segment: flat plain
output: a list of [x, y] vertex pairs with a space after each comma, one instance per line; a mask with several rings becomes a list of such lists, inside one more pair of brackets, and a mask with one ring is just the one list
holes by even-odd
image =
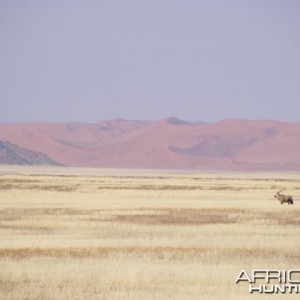
[[[234, 283], [241, 269], [300, 269], [300, 173], [232, 173], [136, 170], [120, 170], [1, 166], [0, 173], [0, 299], [242, 299], [263, 299], [268, 295], [249, 294], [247, 283]], [[272, 196], [283, 187], [295, 198], [295, 205], [282, 204]], [[271, 299], [295, 299], [295, 294], [271, 295]]]

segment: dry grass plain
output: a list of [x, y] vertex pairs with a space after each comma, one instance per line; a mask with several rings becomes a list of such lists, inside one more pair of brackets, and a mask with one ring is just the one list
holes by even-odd
[[[300, 268], [300, 174], [242, 173], [212, 173], [83, 169], [11, 167], [2, 166], [0, 170], [0, 299], [198, 299], [295, 299], [295, 295], [269, 295], [249, 294], [247, 284], [234, 284], [241, 269], [281, 269]], [[281, 205], [272, 195], [281, 188], [286, 188], [295, 198], [295, 206]]]

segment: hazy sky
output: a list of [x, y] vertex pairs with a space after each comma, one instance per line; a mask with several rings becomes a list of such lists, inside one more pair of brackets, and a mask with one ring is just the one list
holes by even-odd
[[56, 0], [0, 0], [0, 122], [74, 121], [91, 122], [120, 117], [128, 119], [152, 120], [172, 116], [192, 121], [216, 121], [224, 118], [271, 119], [300, 122], [300, 0], [251, 0], [247, 1], [181, 0], [100, 0], [96, 1]]

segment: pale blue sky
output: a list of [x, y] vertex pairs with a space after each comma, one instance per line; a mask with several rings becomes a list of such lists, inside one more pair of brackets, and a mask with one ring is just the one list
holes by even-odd
[[116, 0], [81, 1], [71, 0], [18, 0], [0, 0], [0, 122], [54, 122], [73, 121], [92, 122], [119, 117], [130, 119], [153, 120], [171, 116], [193, 121], [214, 121], [226, 118], [267, 119], [300, 122], [300, 0], [251, 0], [247, 1], [155, 0], [148, 1]]

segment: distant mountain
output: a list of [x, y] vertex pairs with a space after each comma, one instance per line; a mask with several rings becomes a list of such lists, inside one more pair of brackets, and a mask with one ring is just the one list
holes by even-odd
[[42, 153], [33, 151], [5, 141], [0, 141], [0, 164], [26, 165], [60, 165], [60, 164], [51, 159], [46, 155]]
[[214, 123], [188, 122], [172, 117], [155, 121], [132, 121], [121, 119], [108, 120], [94, 124], [78, 123], [46, 123], [24, 124], [0, 124], [0, 140], [5, 140], [36, 152], [44, 153], [57, 162], [66, 165], [84, 167], [143, 168], [183, 169], [210, 170], [250, 170], [257, 171], [261, 170], [272, 171], [300, 171], [300, 123], [290, 123], [267, 120], [261, 120], [253, 121], [237, 119], [229, 119]]

